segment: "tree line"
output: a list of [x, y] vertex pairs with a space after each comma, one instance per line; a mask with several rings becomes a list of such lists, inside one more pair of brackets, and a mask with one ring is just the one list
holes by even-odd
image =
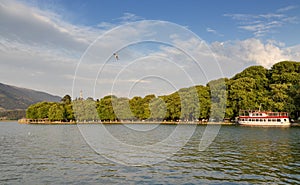
[[232, 119], [239, 115], [239, 110], [255, 110], [259, 109], [263, 110], [280, 111], [289, 112], [291, 118], [296, 119], [300, 116], [300, 62], [284, 61], [273, 65], [270, 70], [260, 66], [251, 66], [231, 78], [224, 78], [211, 81], [205, 86], [199, 85], [181, 89], [171, 94], [157, 97], [153, 93], [144, 97], [137, 96], [132, 98], [118, 97], [111, 95], [95, 100], [92, 98], [71, 100], [69, 95], [63, 96], [61, 103], [47, 102], [41, 102], [30, 106], [26, 112], [26, 117], [30, 119], [48, 119], [52, 121], [68, 121], [73, 120], [86, 121], [91, 120], [112, 121], [129, 120], [136, 121], [140, 120], [157, 121], [176, 121], [180, 120], [185, 121], [206, 120], [210, 119], [220, 121], [225, 118]]
[[26, 115], [26, 110], [20, 109], [16, 109], [18, 110], [0, 110], [0, 120], [16, 120], [22, 118]]

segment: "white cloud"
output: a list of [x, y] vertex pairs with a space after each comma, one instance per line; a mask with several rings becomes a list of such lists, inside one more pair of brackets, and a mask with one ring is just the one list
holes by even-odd
[[115, 24], [107, 22], [102, 22], [98, 24], [97, 23], [97, 27], [101, 29], [104, 29], [108, 30], [116, 26]]
[[214, 29], [210, 28], [206, 28], [206, 31], [210, 33], [212, 33], [218, 36], [224, 36], [224, 35], [218, 32]]
[[0, 46], [0, 78], [2, 82], [28, 88], [32, 88], [45, 91], [63, 96], [66, 93], [70, 93], [72, 81], [65, 76], [74, 74], [76, 64], [79, 58], [91, 42], [104, 31], [84, 26], [73, 25], [67, 22], [63, 21], [59, 15], [47, 10], [43, 11], [37, 8], [28, 6], [16, 1], [0, 1]]
[[[181, 29], [177, 30], [170, 25], [166, 25], [171, 32], [165, 32], [161, 27], [163, 23], [157, 24], [161, 26], [156, 27], [148, 22], [141, 22], [134, 25], [129, 25], [129, 27], [121, 27], [113, 31], [100, 41], [96, 43], [92, 50], [91, 58], [86, 57], [87, 63], [95, 61], [93, 57], [97, 56], [104, 59], [108, 58], [117, 48], [120, 48], [119, 53], [120, 60], [116, 63], [112, 58], [104, 65], [103, 59], [100, 65], [104, 66], [98, 79], [97, 84], [96, 94], [102, 96], [109, 94], [115, 94], [119, 96], [144, 95], [157, 92], [163, 94], [167, 94], [180, 88], [201, 84], [205, 85], [208, 81], [226, 76], [229, 77], [251, 65], [261, 65], [265, 67], [269, 67], [275, 63], [284, 60], [299, 60], [299, 57], [291, 52], [290, 48], [285, 48], [285, 43], [270, 40], [265, 43], [256, 38], [252, 38], [240, 41], [227, 41], [208, 44], [201, 40], [192, 34], [182, 34]], [[150, 76], [152, 75], [152, 76], [161, 77], [148, 83], [142, 83], [145, 76]], [[149, 40], [154, 38], [159, 35], [157, 42], [143, 42], [139, 43], [140, 39]], [[106, 49], [104, 53], [96, 53], [102, 48]], [[127, 46], [127, 42], [135, 44]], [[297, 49], [293, 49], [294, 53], [297, 53]], [[152, 45], [154, 44], [160, 45], [159, 47]], [[92, 68], [88, 72], [93, 73]]]
[[257, 37], [265, 36], [266, 34], [276, 32], [276, 29], [288, 24], [294, 24], [298, 23], [298, 17], [296, 16], [291, 16], [287, 14], [288, 11], [297, 8], [296, 6], [290, 6], [282, 8], [275, 11], [278, 13], [254, 14], [224, 14], [225, 17], [229, 17], [237, 22], [239, 26], [237, 27], [239, 28], [253, 33], [254, 36]]
[[124, 13], [122, 17], [118, 18], [119, 21], [120, 19], [122, 23], [132, 22], [140, 20], [144, 19], [143, 18], [132, 13], [127, 12], [125, 13]]
[[297, 6], [292, 5], [288, 6], [278, 9], [277, 12], [286, 12], [290, 10], [298, 8], [298, 6]]
[[228, 41], [221, 45], [219, 42], [212, 43], [213, 52], [214, 51], [218, 57], [220, 61], [225, 60], [239, 61], [245, 65], [251, 65], [255, 64], [265, 66], [263, 67], [270, 68], [274, 64], [281, 61], [288, 60], [300, 61], [300, 46], [288, 47], [284, 47], [284, 43], [272, 40], [268, 40], [265, 44], [260, 40], [256, 38], [251, 38], [246, 40], [236, 41]]
[[81, 51], [85, 49], [91, 41], [93, 41], [99, 34], [100, 30], [96, 30], [92, 28], [88, 27], [80, 26], [76, 26], [61, 20], [60, 16], [52, 12], [46, 11], [42, 11], [38, 9], [33, 7], [29, 7], [23, 4], [13, 1], [0, 1], [0, 20], [1, 24], [0, 31], [1, 36], [11, 41], [16, 41], [28, 44], [29, 48], [32, 44], [44, 46], [54, 49], [54, 48], [58, 49], [63, 48], [70, 50]]
[[[80, 65], [80, 70], [76, 75], [76, 80], [75, 96], [79, 96], [79, 91], [84, 90], [85, 95], [91, 96], [96, 83], [96, 99], [112, 92], [110, 87], [112, 83], [116, 84], [114, 91], [119, 96], [131, 96], [150, 93], [167, 94], [182, 88], [198, 84], [205, 84], [210, 80], [222, 77], [218, 64], [215, 59], [217, 59], [225, 76], [230, 76], [243, 69], [247, 65], [258, 64], [268, 67], [274, 63], [284, 59], [291, 60], [300, 60], [300, 46], [285, 48], [284, 44], [272, 40], [264, 43], [254, 38], [241, 41], [227, 41], [208, 44], [200, 40], [192, 33], [188, 33], [185, 27], [179, 28], [174, 24], [168, 24], [162, 21], [142, 21], [134, 25], [129, 25], [106, 32], [108, 28], [115, 27], [117, 23], [101, 22], [97, 28], [75, 25], [62, 20], [61, 16], [50, 11], [45, 11], [13, 1], [0, 1], [0, 78], [2, 82], [29, 88], [47, 91], [54, 94], [58, 94], [62, 96], [67, 93], [71, 94], [74, 75], [77, 63], [85, 50], [98, 36], [102, 35], [99, 41], [94, 43]], [[127, 13], [119, 20], [123, 22], [134, 21], [141, 18], [133, 14]], [[232, 18], [242, 20], [254, 20], [246, 15], [233, 15]], [[274, 19], [280, 17], [272, 14], [265, 14], [261, 19]], [[120, 60], [116, 62], [112, 56], [117, 50]], [[209, 27], [206, 31], [216, 34], [220, 34], [215, 30]], [[254, 31], [264, 29], [247, 27], [242, 29], [248, 29]], [[101, 68], [103, 73], [98, 77], [97, 74]], [[280, 24], [272, 21], [269, 26]], [[214, 53], [210, 52], [211, 47]]]

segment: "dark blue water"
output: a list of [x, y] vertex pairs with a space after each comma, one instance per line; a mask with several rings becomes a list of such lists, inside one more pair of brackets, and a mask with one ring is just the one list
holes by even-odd
[[[21, 125], [14, 122], [0, 122], [0, 184], [247, 184], [300, 184], [300, 128], [295, 127], [287, 128], [261, 128], [230, 126], [222, 126], [213, 143], [204, 151], [199, 151], [199, 139], [206, 126], [197, 126], [196, 130], [189, 142], [171, 157], [157, 164], [142, 166], [126, 166], [107, 159], [93, 150], [85, 141], [76, 125]], [[174, 130], [175, 125], [165, 125], [156, 130], [156, 134], [160, 135], [160, 131], [164, 133]], [[114, 125], [110, 129], [121, 130], [122, 125]], [[143, 142], [143, 138], [136, 138], [136, 143]]]

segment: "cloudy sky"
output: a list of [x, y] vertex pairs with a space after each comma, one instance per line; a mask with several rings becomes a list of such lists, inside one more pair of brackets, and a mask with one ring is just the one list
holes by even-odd
[[[207, 1], [161, 1], [157, 0], [149, 1], [90, 1], [32, 0], [25, 1], [1, 0], [0, 8], [0, 82], [12, 85], [44, 91], [53, 94], [62, 96], [68, 93], [74, 97], [78, 96], [81, 89], [85, 97], [90, 96], [96, 98], [100, 98], [108, 94], [114, 94], [128, 97], [153, 93], [158, 95], [170, 93], [180, 88], [200, 84], [204, 85], [210, 80], [222, 77], [231, 77], [249, 66], [256, 65], [261, 65], [268, 68], [277, 62], [284, 60], [291, 60], [300, 61], [300, 2], [295, 0], [276, 1], [266, 0], [236, 1], [238, 0], [222, 1], [211, 0]], [[118, 60], [112, 54], [117, 52]]]

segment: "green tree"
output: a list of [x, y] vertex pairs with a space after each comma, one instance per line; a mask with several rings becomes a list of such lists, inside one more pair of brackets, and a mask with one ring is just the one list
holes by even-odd
[[292, 99], [292, 106], [289, 107], [290, 113], [291, 113], [291, 117], [294, 119], [298, 119], [300, 116], [300, 82], [299, 80], [298, 84], [296, 84], [290, 87], [288, 91], [289, 97], [293, 98]]
[[270, 71], [271, 84], [282, 84], [286, 83], [295, 84], [299, 82], [300, 76], [300, 63], [298, 62], [286, 61], [282, 61], [284, 62], [280, 62], [273, 65]]
[[254, 79], [256, 83], [256, 85], [255, 89], [258, 90], [264, 89], [268, 87], [269, 83], [268, 76], [268, 70], [262, 66], [252, 66], [247, 68], [240, 73], [239, 73], [232, 78], [231, 80], [235, 80], [246, 77], [249, 78]]
[[76, 120], [81, 121], [94, 121], [99, 119], [99, 117], [97, 111], [97, 105], [95, 101], [93, 99], [89, 98], [85, 100], [81, 99], [75, 100], [72, 102], [73, 112], [74, 110], [74, 116]]
[[167, 109], [166, 115], [166, 119], [169, 121], [175, 121], [180, 119], [181, 117], [181, 102], [180, 97], [178, 92], [176, 92], [166, 96], [162, 96], [162, 99], [165, 101]]
[[64, 109], [62, 105], [58, 103], [53, 104], [50, 108], [48, 114], [50, 122], [51, 121], [63, 121], [64, 119]]
[[131, 120], [135, 117], [134, 116], [131, 112], [129, 103], [129, 99], [127, 98], [115, 98], [114, 101], [112, 101], [113, 108], [116, 115], [119, 121], [120, 120]]
[[37, 111], [36, 110], [34, 105], [32, 105], [28, 107], [26, 111], [26, 118], [31, 119], [38, 119]]
[[37, 105], [37, 112], [38, 118], [43, 119], [48, 118], [48, 115], [50, 107], [55, 103], [46, 102], [42, 102], [40, 103], [35, 104]]
[[151, 115], [150, 109], [149, 105], [153, 98], [154, 100], [155, 96], [154, 94], [149, 94], [151, 95], [148, 95], [144, 97], [142, 102], [143, 104], [142, 103], [143, 109], [143, 114], [141, 115], [141, 119], [144, 120], [149, 119]]
[[200, 86], [196, 86], [198, 96], [199, 100], [199, 104], [200, 108], [199, 113], [199, 119], [205, 119], [209, 118], [210, 109], [211, 105], [211, 101], [210, 96], [209, 89], [208, 87]]
[[148, 95], [143, 98], [138, 96], [131, 99], [125, 98], [118, 98], [115, 96], [107, 96], [95, 102], [91, 97], [86, 100], [81, 99], [72, 101], [70, 95], [65, 95], [62, 99], [62, 103], [40, 102], [29, 106], [26, 112], [26, 117], [32, 119], [48, 118], [52, 120], [71, 120], [75, 119], [84, 120], [92, 120], [100, 118], [102, 120], [134, 119], [135, 120], [155, 119], [159, 120], [164, 119], [169, 120], [190, 120], [211, 118], [220, 120], [224, 118], [233, 118], [238, 115], [240, 109], [256, 109], [260, 108], [265, 110], [280, 111], [286, 111], [290, 113], [292, 118], [296, 118], [300, 116], [300, 62], [285, 61], [274, 64], [269, 71], [261, 66], [252, 66], [247, 68], [230, 79], [220, 79], [211, 81], [205, 86], [196, 86], [181, 89], [169, 95], [161, 96], [157, 98], [152, 94]]
[[210, 81], [207, 85], [208, 89], [209, 88], [211, 103], [210, 115], [210, 119], [212, 119], [218, 121], [222, 121], [225, 117], [225, 113], [227, 100], [226, 83], [226, 79], [222, 78], [221, 79], [215, 80]]
[[37, 103], [32, 105], [28, 107], [27, 111], [26, 112], [26, 117], [30, 119], [44, 119], [49, 117], [48, 114], [50, 107], [55, 103], [51, 102], [39, 102]]
[[68, 121], [75, 120], [75, 118], [72, 104], [64, 104], [64, 119]]
[[144, 118], [143, 114], [144, 116], [144, 111], [143, 98], [138, 96], [136, 96], [129, 100], [129, 102], [130, 108], [135, 120], [138, 119], [138, 120], [142, 120]]
[[61, 103], [62, 102], [65, 104], [71, 104], [72, 100], [71, 101], [71, 96], [67, 94], [68, 95], [66, 95], [61, 99]]
[[191, 121], [199, 118], [200, 106], [199, 101], [198, 92], [196, 87], [192, 87], [188, 88], [184, 88], [179, 90], [178, 92], [180, 96], [181, 110], [181, 119], [187, 121]]
[[112, 103], [113, 99], [114, 99], [118, 98], [114, 96], [106, 96], [103, 98], [98, 102], [97, 103], [97, 111], [101, 120], [108, 121], [117, 120], [117, 118], [114, 112], [114, 111]]
[[156, 121], [160, 121], [164, 120], [166, 116], [166, 112], [167, 108], [165, 103], [163, 99], [159, 97], [158, 98], [154, 98], [151, 100], [149, 105], [151, 114], [150, 119], [152, 119]]

